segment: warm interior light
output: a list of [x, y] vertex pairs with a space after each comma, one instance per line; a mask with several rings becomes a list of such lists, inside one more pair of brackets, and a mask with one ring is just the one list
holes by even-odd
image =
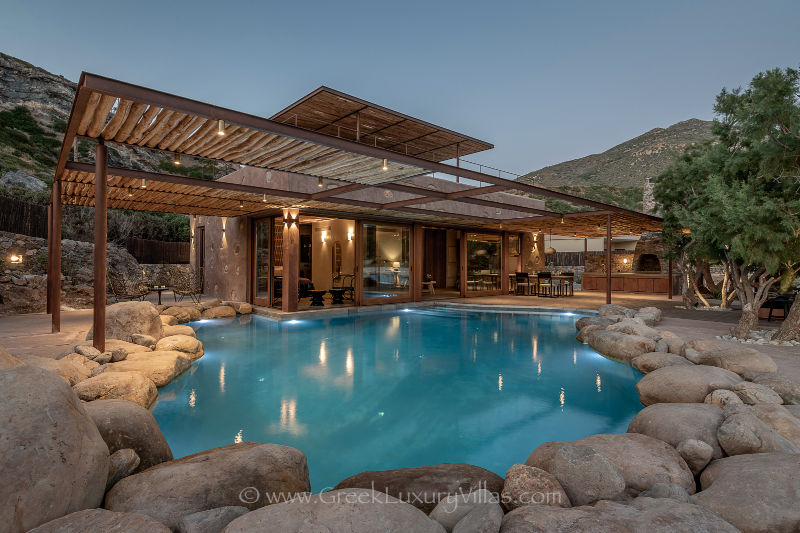
[[628, 263], [628, 259], [626, 258], [624, 258], [623, 261], [624, 264], [627, 264]]
[[321, 188], [323, 187], [323, 178], [321, 177], [319, 178], [318, 179], [318, 187]]
[[18, 264], [22, 263], [22, 256], [14, 254], [12, 255], [11, 255], [9, 259], [10, 263], [14, 264]]
[[388, 165], [388, 161], [385, 157], [383, 160], [382, 169], [384, 171], [388, 171], [389, 169]]
[[244, 207], [243, 202], [244, 201], [240, 200], [239, 207], [242, 208]]
[[321, 233], [321, 242], [324, 243], [326, 242], [327, 236], [327, 232], [326, 230], [322, 230]]
[[264, 192], [262, 199], [262, 202], [266, 203], [267, 201], [267, 196]]
[[348, 242], [353, 240], [354, 232], [352, 229], [349, 229], [347, 235]]
[[180, 166], [181, 164], [180, 154], [176, 153], [174, 153], [173, 156], [173, 164], [176, 166]]
[[127, 191], [127, 195], [128, 197], [132, 197], [133, 195], [131, 187], [128, 187]]
[[146, 183], [146, 179], [143, 178], [140, 187], [142, 189], [146, 189], [147, 185]]
[[217, 135], [222, 136], [224, 136], [226, 132], [225, 133], [225, 128], [224, 121], [220, 119], [219, 121], [218, 119], [218, 128]]
[[560, 221], [561, 224], [564, 224], [565, 222], [564, 216], [562, 214]]

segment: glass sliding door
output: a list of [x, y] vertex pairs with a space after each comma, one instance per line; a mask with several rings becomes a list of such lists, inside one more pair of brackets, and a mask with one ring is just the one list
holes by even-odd
[[254, 304], [262, 306], [269, 306], [270, 300], [270, 219], [263, 219], [254, 221], [253, 232], [253, 288]]
[[467, 292], [499, 292], [501, 288], [501, 280], [502, 236], [498, 234], [489, 234], [467, 233]]
[[362, 227], [363, 231], [362, 260], [362, 299], [372, 304], [381, 301], [407, 299], [411, 299], [411, 230], [409, 226], [386, 223], [364, 223]]

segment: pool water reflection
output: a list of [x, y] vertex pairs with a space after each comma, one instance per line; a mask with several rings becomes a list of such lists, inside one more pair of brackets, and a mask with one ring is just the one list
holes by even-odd
[[495, 313], [437, 309], [392, 313], [367, 313], [352, 317], [276, 322], [257, 315], [192, 323], [204, 344], [205, 354], [189, 371], [161, 390], [154, 414], [176, 457], [235, 442], [250, 441], [285, 444], [300, 449], [307, 454], [313, 491], [321, 490], [364, 470], [396, 468], [451, 462], [464, 462], [481, 466], [502, 475], [513, 463], [522, 463], [536, 446], [550, 440], [569, 441], [595, 433], [622, 432], [641, 406], [634, 386], [641, 374], [626, 365], [610, 361], [574, 340], [576, 314]]

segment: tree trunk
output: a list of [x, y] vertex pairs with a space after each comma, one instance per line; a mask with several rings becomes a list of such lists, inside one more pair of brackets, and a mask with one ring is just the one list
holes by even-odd
[[757, 329], [759, 320], [758, 315], [758, 310], [754, 311], [751, 305], [747, 304], [747, 309], [743, 308], [741, 317], [736, 327], [731, 330], [732, 335], [739, 338], [748, 338], [749, 334], [753, 329]]
[[776, 335], [773, 336], [773, 340], [787, 341], [800, 339], [800, 296], [796, 296], [790, 310]]

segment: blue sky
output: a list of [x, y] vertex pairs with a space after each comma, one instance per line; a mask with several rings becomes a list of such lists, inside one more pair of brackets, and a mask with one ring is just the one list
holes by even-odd
[[137, 0], [125, 2], [4, 0], [0, 28], [0, 50], [75, 80], [85, 70], [267, 117], [322, 84], [494, 143], [497, 148], [469, 159], [520, 173], [601, 151], [648, 130], [691, 118], [711, 119], [714, 96], [723, 88], [744, 85], [760, 70], [800, 64], [800, 1], [604, 1], [444, 2], [426, 1], [380, 2], [314, 1], [294, 2]]

